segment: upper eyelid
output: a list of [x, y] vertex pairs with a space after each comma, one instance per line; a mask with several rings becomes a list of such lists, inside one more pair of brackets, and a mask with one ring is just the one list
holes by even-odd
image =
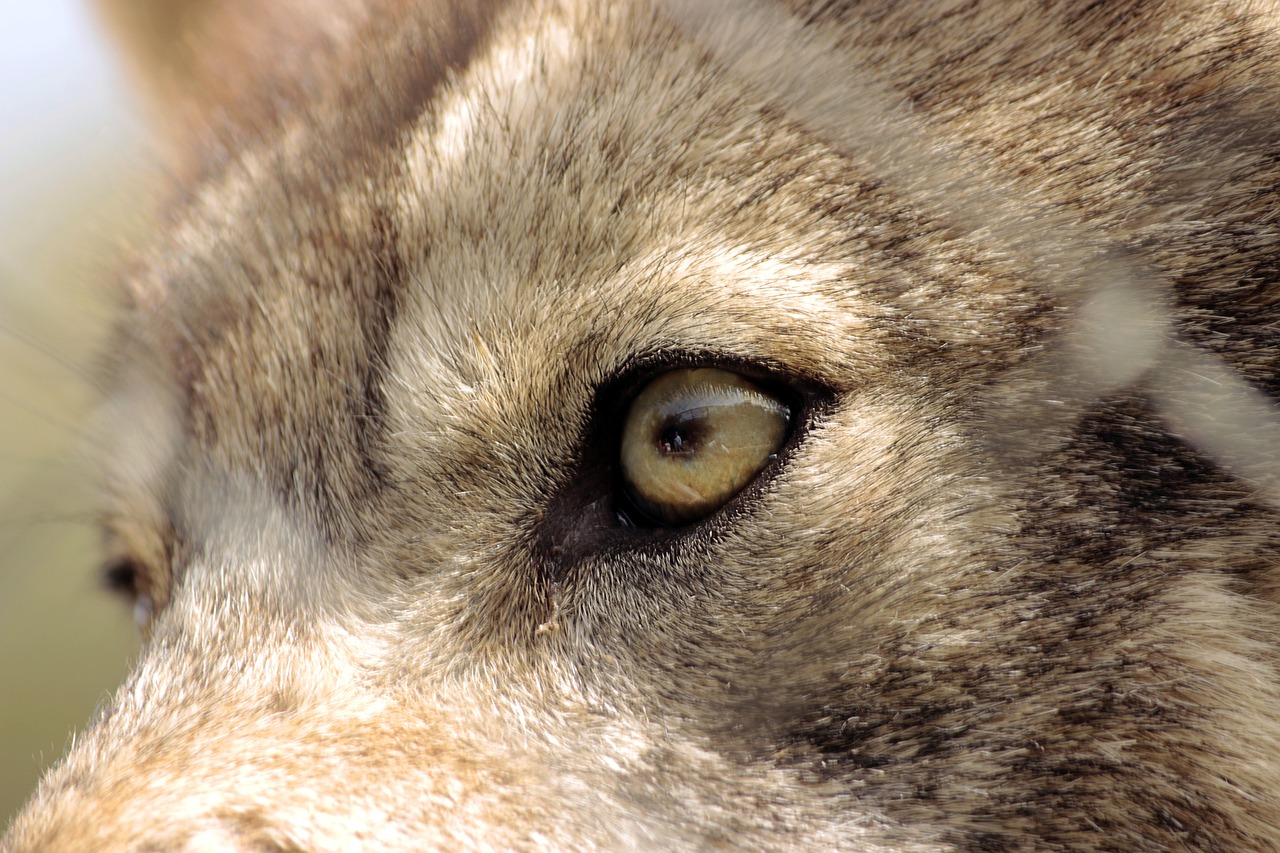
[[698, 368], [716, 368], [740, 374], [780, 397], [795, 411], [806, 410], [809, 401], [834, 397], [834, 390], [819, 381], [767, 359], [755, 359], [737, 354], [708, 351], [657, 349], [633, 355], [618, 365], [597, 388], [593, 408], [597, 414], [619, 419], [625, 415], [626, 409], [645, 385], [659, 375], [672, 370]]

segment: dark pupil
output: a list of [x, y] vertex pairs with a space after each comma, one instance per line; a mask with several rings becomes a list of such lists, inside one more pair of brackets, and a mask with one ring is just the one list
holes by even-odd
[[683, 430], [677, 427], [668, 427], [663, 430], [659, 439], [659, 447], [663, 453], [684, 453], [685, 438]]
[[671, 455], [693, 455], [697, 450], [703, 431], [700, 427], [697, 416], [692, 417], [686, 412], [668, 419], [663, 425], [657, 437], [657, 447], [661, 453]]

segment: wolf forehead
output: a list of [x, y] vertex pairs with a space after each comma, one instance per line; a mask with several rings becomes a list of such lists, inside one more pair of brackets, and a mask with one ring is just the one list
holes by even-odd
[[[190, 452], [219, 467], [267, 473], [282, 490], [337, 507], [384, 484], [390, 473], [379, 452], [387, 433], [411, 434], [455, 468], [475, 464], [466, 435], [504, 442], [540, 398], [561, 401], [534, 433], [548, 435], [580, 431], [595, 389], [637, 360], [665, 352], [777, 365], [834, 388], [869, 382], [911, 363], [923, 370], [955, 369], [928, 359], [950, 344], [980, 382], [1000, 341], [1012, 355], [1043, 300], [995, 256], [961, 237], [922, 247], [938, 226], [877, 188], [861, 165], [840, 154], [716, 66], [700, 47], [651, 10], [611, 8], [523, 10], [534, 22], [480, 37], [435, 37], [453, 49], [429, 64], [403, 39], [401, 55], [349, 58], [348, 77], [421, 93], [413, 113], [336, 89], [315, 104], [252, 120], [232, 133], [244, 150], [205, 164], [206, 181], [172, 207], [175, 226], [133, 274], [117, 346], [122, 363], [175, 366], [162, 383], [176, 395]], [[989, 282], [951, 314], [942, 269]], [[902, 299], [917, 304], [934, 299], [935, 321], [902, 322]], [[645, 55], [662, 50], [659, 80]]]

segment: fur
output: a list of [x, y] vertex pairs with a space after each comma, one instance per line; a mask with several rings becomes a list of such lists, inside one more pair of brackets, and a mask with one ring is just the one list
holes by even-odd
[[[1221, 0], [854, 2], [338, 2], [186, 3], [177, 20], [139, 27], [151, 6], [111, 4], [162, 120], [175, 182], [154, 240], [126, 265], [103, 410], [105, 512], [114, 575], [138, 604], [149, 640], [137, 668], [0, 841], [2, 850], [652, 849], [1063, 850], [1262, 850], [1280, 847], [1280, 281], [1280, 38], [1272, 5]], [[680, 529], [626, 527], [616, 518], [618, 424], [636, 384], [667, 367], [713, 365], [757, 375], [798, 399], [795, 433], [774, 464], [718, 513]]]

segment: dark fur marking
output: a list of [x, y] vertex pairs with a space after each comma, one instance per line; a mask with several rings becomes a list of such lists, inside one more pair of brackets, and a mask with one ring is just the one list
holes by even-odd
[[369, 346], [363, 357], [362, 373], [356, 386], [352, 388], [350, 401], [357, 449], [365, 470], [375, 490], [383, 487], [390, 481], [386, 465], [378, 459], [377, 451], [386, 423], [386, 400], [382, 384], [387, 362], [390, 332], [400, 307], [400, 298], [408, 274], [405, 260], [400, 252], [398, 230], [393, 217], [379, 208], [375, 213], [372, 228], [372, 253], [377, 272], [362, 321], [362, 339]]

